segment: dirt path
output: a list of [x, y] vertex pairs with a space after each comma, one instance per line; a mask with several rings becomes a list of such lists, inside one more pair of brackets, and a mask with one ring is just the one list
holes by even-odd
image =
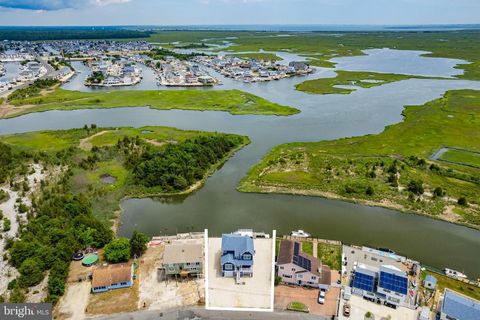
[[162, 141], [160, 142], [155, 140], [149, 139], [145, 139], [146, 142], [155, 146], [159, 146], [160, 147], [165, 145], [169, 142]]
[[84, 282], [70, 283], [68, 284], [66, 292], [60, 301], [57, 309], [57, 313], [58, 319], [82, 320], [86, 318], [85, 312], [88, 302], [91, 286], [89, 281], [82, 281]]
[[92, 148], [91, 140], [106, 133], [112, 131], [110, 130], [105, 130], [97, 133], [86, 138], [80, 140], [79, 147], [81, 149], [85, 151], [90, 151]]

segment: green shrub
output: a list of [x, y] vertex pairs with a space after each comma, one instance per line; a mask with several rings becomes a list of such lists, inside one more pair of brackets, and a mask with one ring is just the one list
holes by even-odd
[[22, 264], [19, 269], [20, 275], [18, 282], [21, 287], [28, 287], [36, 285], [42, 281], [44, 277], [41, 260], [40, 262], [38, 258], [29, 258], [24, 260]]
[[105, 257], [108, 262], [113, 263], [125, 262], [128, 261], [131, 255], [130, 252], [130, 243], [129, 239], [125, 238], [118, 238], [113, 240], [105, 246], [104, 251]]

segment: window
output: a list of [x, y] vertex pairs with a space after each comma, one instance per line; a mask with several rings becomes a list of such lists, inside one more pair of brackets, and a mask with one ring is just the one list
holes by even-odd
[[243, 256], [243, 260], [252, 260], [252, 255], [248, 253], [245, 253]]
[[316, 280], [316, 276], [312, 276], [311, 278], [312, 280]]
[[373, 257], [371, 257], [372, 262], [373, 261], [377, 261], [377, 258]]
[[298, 277], [298, 278], [302, 279], [303, 277], [304, 276], [299, 274]]
[[280, 270], [284, 270], [284, 267], [282, 266], [279, 267]]
[[229, 263], [224, 265], [224, 270], [233, 270], [233, 265]]

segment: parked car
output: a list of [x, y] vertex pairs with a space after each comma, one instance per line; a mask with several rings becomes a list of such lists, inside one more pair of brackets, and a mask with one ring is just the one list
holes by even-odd
[[346, 302], [343, 306], [343, 314], [345, 317], [349, 317], [350, 315], [350, 305], [347, 303]]
[[320, 304], [324, 304], [325, 302], [325, 297], [326, 293], [325, 289], [321, 289], [319, 290], [318, 299], [318, 303]]

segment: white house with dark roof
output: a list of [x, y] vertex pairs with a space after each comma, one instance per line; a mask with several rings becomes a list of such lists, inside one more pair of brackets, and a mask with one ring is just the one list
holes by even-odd
[[316, 258], [301, 251], [301, 244], [300, 242], [283, 239], [280, 243], [277, 261], [278, 272], [278, 276], [282, 278], [282, 282], [286, 283], [312, 287], [328, 289], [331, 283], [331, 271], [329, 267], [321, 264], [321, 262]]

